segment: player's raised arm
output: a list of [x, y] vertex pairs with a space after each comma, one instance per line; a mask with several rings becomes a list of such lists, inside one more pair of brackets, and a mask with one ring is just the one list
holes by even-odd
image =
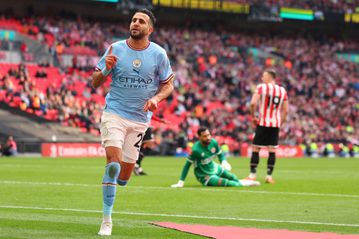
[[[103, 84], [106, 80], [108, 75], [109, 75], [116, 64], [117, 62], [117, 58], [116, 56], [112, 54], [112, 45], [111, 45], [108, 51], [105, 55], [104, 59], [105, 63], [105, 67], [103, 67], [103, 69], [96, 68], [98, 69], [93, 73], [92, 77], [93, 81], [92, 82], [92, 86], [95, 88], [97, 88]], [[100, 63], [102, 59], [103, 60], [102, 58], [100, 61]]]

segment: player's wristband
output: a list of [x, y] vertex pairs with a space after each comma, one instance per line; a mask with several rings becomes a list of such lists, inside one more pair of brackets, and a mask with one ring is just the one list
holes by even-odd
[[105, 66], [101, 71], [101, 72], [104, 76], [108, 76], [111, 72], [111, 70], [107, 70]]

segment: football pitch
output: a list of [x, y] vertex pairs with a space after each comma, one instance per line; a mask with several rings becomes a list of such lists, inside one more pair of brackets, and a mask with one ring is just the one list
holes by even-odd
[[[202, 187], [194, 177], [192, 167], [183, 188], [171, 188], [170, 185], [177, 182], [185, 161], [183, 158], [165, 157], [146, 157], [143, 163], [143, 168], [150, 175], [138, 177], [133, 175], [127, 187], [118, 187], [113, 216], [113, 230], [111, 238], [131, 239], [138, 238], [169, 238], [173, 239], [202, 238], [203, 237], [154, 226], [150, 222], [171, 222], [191, 224], [202, 224], [220, 226], [229, 225], [242, 227], [283, 229], [318, 232], [333, 232], [341, 234], [359, 234], [359, 159], [333, 158], [322, 158], [278, 159], [274, 173], [276, 184], [268, 185], [263, 183], [266, 169], [266, 159], [262, 159], [258, 171], [258, 179], [263, 185], [255, 188], [236, 188]], [[41, 238], [99, 238], [97, 234], [102, 218], [102, 199], [101, 182], [104, 170], [104, 159], [97, 158], [77, 159], [55, 158], [19, 158], [0, 158], [0, 239]], [[249, 158], [228, 158], [233, 167], [232, 171], [242, 178], [248, 176]]]

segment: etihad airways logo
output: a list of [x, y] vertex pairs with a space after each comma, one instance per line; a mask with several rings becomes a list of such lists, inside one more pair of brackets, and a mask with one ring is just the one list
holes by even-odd
[[153, 81], [153, 79], [144, 79], [140, 77], [119, 77], [118, 80], [120, 83], [121, 87], [126, 88], [143, 88], [147, 89], [149, 85], [151, 85]]
[[153, 80], [151, 79], [147, 79], [147, 80], [140, 77], [120, 77], [119, 80], [122, 83], [140, 84], [151, 84]]

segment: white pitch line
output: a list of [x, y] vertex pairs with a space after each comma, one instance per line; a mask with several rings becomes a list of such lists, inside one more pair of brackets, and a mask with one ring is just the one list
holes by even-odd
[[[220, 220], [243, 221], [263, 222], [268, 223], [289, 223], [294, 224], [317, 225], [330, 226], [347, 227], [359, 227], [359, 224], [350, 224], [332, 223], [322, 222], [300, 221], [283, 220], [261, 219], [245, 218], [227, 217], [205, 216], [194, 215], [172, 214], [153, 213], [133, 212], [113, 212], [113, 214], [131, 215], [140, 216], [156, 216], [163, 217], [186, 218], [204, 219], [215, 220]], [[59, 208], [44, 208], [40, 207], [20, 206], [4, 205], [0, 205], [0, 208], [11, 209], [39, 210], [42, 211], [68, 211], [73, 212], [96, 213], [102, 213], [102, 211], [98, 210], [75, 209]]]
[[[331, 197], [350, 198], [355, 198], [359, 199], [359, 195], [341, 194], [332, 194], [320, 193], [298, 192], [281, 192], [265, 191], [243, 190], [235, 190], [227, 188], [211, 188], [207, 187], [197, 188], [191, 188], [187, 187], [179, 189], [175, 189], [170, 187], [171, 186], [166, 187], [146, 186], [126, 186], [126, 188], [134, 189], [167, 190], [176, 190], [199, 191], [223, 192], [249, 193], [262, 194], [284, 195], [307, 196]], [[73, 183], [51, 182], [38, 182], [16, 181], [0, 181], [0, 187], [2, 183], [3, 184], [20, 184], [35, 185], [58, 186], [70, 186], [91, 187], [100, 187], [102, 184], [81, 184]]]

